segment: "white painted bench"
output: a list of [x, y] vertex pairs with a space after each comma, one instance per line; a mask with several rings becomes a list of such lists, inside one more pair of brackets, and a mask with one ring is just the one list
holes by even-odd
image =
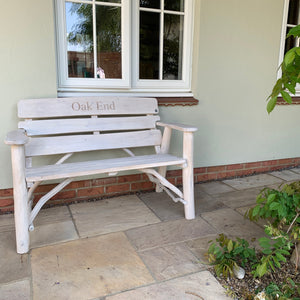
[[[23, 119], [18, 125], [18, 130], [8, 133], [5, 143], [11, 146], [14, 198], [17, 253], [25, 253], [29, 251], [29, 230], [34, 230], [33, 221], [44, 204], [52, 197], [72, 181], [81, 176], [102, 174], [115, 175], [119, 171], [136, 170], [146, 173], [151, 181], [156, 183], [156, 192], [164, 190], [176, 201], [180, 201], [184, 204], [186, 220], [195, 218], [194, 201], [193, 174], [193, 133], [198, 128], [176, 124], [166, 124], [159, 121], [157, 100], [153, 98], [90, 97], [80, 98], [40, 99], [21, 100], [18, 104], [18, 116]], [[62, 163], [75, 153], [100, 150], [112, 150], [119, 149], [124, 150], [124, 155], [108, 159]], [[167, 166], [174, 165], [181, 167], [183, 171], [183, 193], [176, 187], [165, 179]], [[172, 129], [183, 131], [183, 153], [181, 157], [168, 154]], [[58, 185], [40, 199], [32, 210], [33, 191], [41, 183], [49, 180], [61, 181]], [[54, 165], [33, 166], [32, 160], [35, 156], [63, 155]], [[130, 148], [143, 147], [154, 147], [153, 154], [136, 156]], [[164, 127], [164, 133], [157, 129], [156, 125]]]

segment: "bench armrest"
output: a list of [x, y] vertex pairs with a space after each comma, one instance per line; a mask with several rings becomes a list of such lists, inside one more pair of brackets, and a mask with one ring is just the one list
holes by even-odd
[[192, 126], [176, 123], [168, 123], [159, 122], [155, 123], [159, 126], [166, 127], [184, 132], [194, 132], [198, 130], [198, 128]]
[[15, 130], [8, 133], [5, 139], [5, 144], [10, 145], [23, 145], [27, 143], [29, 139], [25, 132], [25, 130], [21, 129], [17, 129], [19, 130]]

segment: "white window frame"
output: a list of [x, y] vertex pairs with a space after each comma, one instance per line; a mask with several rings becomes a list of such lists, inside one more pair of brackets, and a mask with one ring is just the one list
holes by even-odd
[[[128, 26], [126, 26], [125, 21], [129, 14], [129, 0], [122, 0], [121, 20], [121, 36], [122, 50], [121, 54], [122, 68], [122, 79], [107, 79], [103, 80], [96, 78], [68, 78], [68, 66], [67, 49], [66, 30], [65, 7], [65, 0], [57, 0], [56, 3], [57, 47], [58, 88], [63, 90], [74, 87], [81, 89], [82, 88], [94, 88], [99, 85], [103, 88], [110, 88], [116, 86], [128, 88], [130, 83], [129, 62], [126, 58], [130, 52], [130, 45], [129, 40], [130, 34]], [[78, 3], [94, 4], [96, 2], [102, 5], [107, 5], [106, 2], [91, 0], [86, 1], [78, 1]], [[95, 9], [93, 4], [93, 12], [94, 46], [96, 42], [95, 29]], [[94, 62], [95, 58], [97, 49], [94, 47]], [[110, 4], [110, 6], [121, 6], [120, 4]], [[94, 63], [94, 71], [96, 75], [96, 64]], [[72, 2], [77, 2], [76, 0], [72, 0]]]
[[[121, 0], [122, 4], [116, 4], [116, 6], [122, 6], [121, 20], [122, 48], [122, 67], [123, 79], [117, 79], [81, 78], [68, 78], [67, 42], [66, 37], [65, 0], [55, 0], [57, 43], [57, 60], [58, 82], [58, 96], [89, 95], [94, 95], [98, 93], [102, 95], [109, 94], [127, 94], [144, 95], [150, 94], [153, 96], [178, 96], [178, 92], [182, 96], [192, 96], [191, 91], [191, 78], [193, 19], [193, 14], [194, 0], [185, 0], [185, 13], [178, 12], [178, 14], [184, 14], [184, 20], [182, 58], [182, 80], [138, 80], [139, 70], [139, 0]], [[96, 0], [82, 0], [77, 2], [90, 4]], [[95, 1], [103, 5], [107, 5], [107, 2]], [[164, 11], [156, 9], [152, 11]], [[78, 1], [72, 0], [73, 3]], [[94, 46], [94, 53], [96, 51]]]
[[[281, 38], [279, 56], [279, 67], [283, 61], [285, 48], [286, 35], [286, 31], [288, 27], [290, 28], [294, 27], [293, 25], [289, 24], [287, 24], [289, 7], [289, 0], [284, 0], [283, 17], [281, 34]], [[296, 87], [296, 94], [291, 96], [300, 96], [300, 86], [298, 83]], [[279, 69], [277, 78], [280, 78], [281, 76], [281, 69], [280, 71]], [[299, 38], [297, 42], [297, 43], [299, 47]]]

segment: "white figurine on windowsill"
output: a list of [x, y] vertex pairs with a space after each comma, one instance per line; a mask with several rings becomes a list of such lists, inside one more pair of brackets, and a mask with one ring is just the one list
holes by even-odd
[[97, 78], [104, 79], [105, 79], [105, 74], [104, 70], [100, 67], [97, 67]]

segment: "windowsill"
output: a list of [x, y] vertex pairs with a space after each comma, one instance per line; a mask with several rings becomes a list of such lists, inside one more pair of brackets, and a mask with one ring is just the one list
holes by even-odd
[[196, 105], [200, 102], [198, 100], [193, 97], [156, 97], [158, 101], [158, 105], [161, 106], [189, 106]]
[[192, 96], [194, 95], [190, 92], [175, 92], [169, 93], [155, 92], [126, 92], [128, 93], [122, 92], [94, 92], [86, 91], [88, 92], [78, 91], [59, 91], [57, 96], [62, 98], [69, 97], [85, 97], [92, 96], [90, 97], [101, 96], [106, 96], [143, 97], [152, 97], [158, 99], [158, 106], [191, 106], [196, 105], [200, 102]]
[[292, 97], [292, 103], [290, 104], [285, 101], [284, 101], [282, 97], [278, 97], [277, 104], [278, 105], [300, 105], [300, 97], [298, 96], [294, 97]]

